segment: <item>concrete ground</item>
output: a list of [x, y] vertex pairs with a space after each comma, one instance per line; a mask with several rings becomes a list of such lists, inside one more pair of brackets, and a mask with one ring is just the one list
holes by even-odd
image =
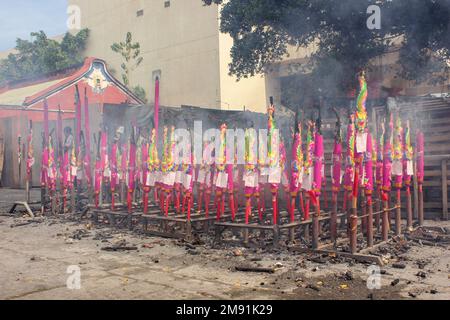
[[[0, 219], [0, 299], [7, 299], [450, 299], [450, 252], [447, 247], [430, 247], [408, 242], [403, 248], [386, 248], [384, 257], [388, 264], [381, 268], [380, 288], [371, 289], [367, 287], [368, 282], [374, 284], [368, 274], [368, 265], [356, 263], [350, 260], [274, 251], [231, 247], [213, 248], [208, 242], [194, 246], [177, 240], [148, 237], [136, 233], [106, 228], [95, 228], [87, 221], [72, 221], [66, 218], [36, 218], [31, 221], [19, 215], [14, 217], [2, 215]], [[243, 263], [276, 268], [275, 274], [236, 272], [234, 267]], [[74, 274], [68, 273], [74, 266], [80, 270], [80, 289], [69, 289], [67, 283]], [[138, 250], [110, 252], [101, 249], [119, 243], [134, 247]], [[0, 189], [0, 199], [10, 201], [14, 196], [19, 197], [17, 191]], [[5, 212], [8, 206], [4, 202], [0, 207], [0, 212]], [[450, 222], [438, 224], [450, 228]], [[394, 268], [395, 263], [400, 264], [403, 269]]]

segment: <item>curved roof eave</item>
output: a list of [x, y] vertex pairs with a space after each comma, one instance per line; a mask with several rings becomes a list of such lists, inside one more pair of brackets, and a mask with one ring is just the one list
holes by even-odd
[[113, 76], [109, 72], [106, 66], [106, 62], [101, 59], [90, 57], [85, 60], [83, 67], [71, 76], [53, 85], [48, 88], [37, 93], [29, 97], [27, 97], [23, 103], [23, 107], [30, 108], [37, 103], [41, 102], [46, 99], [71, 86], [74, 85], [84, 78], [86, 74], [90, 72], [93, 67], [93, 63], [96, 62], [101, 63], [103, 66], [105, 71], [115, 85], [123, 92], [128, 96], [132, 98], [136, 104], [144, 104], [144, 102], [132, 92]]

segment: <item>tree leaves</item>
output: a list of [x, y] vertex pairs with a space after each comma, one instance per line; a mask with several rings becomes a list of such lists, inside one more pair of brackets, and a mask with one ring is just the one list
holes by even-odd
[[[111, 50], [121, 55], [124, 61], [121, 65], [122, 72], [121, 76], [124, 84], [129, 88], [132, 83], [130, 78], [132, 73], [143, 61], [143, 57], [140, 56], [141, 52], [139, 42], [133, 42], [131, 31], [126, 33], [125, 42], [119, 42], [111, 45]], [[146, 101], [145, 96], [145, 90], [138, 86], [137, 86], [132, 88], [132, 89], [142, 100]]]
[[10, 81], [16, 81], [61, 70], [81, 63], [85, 57], [81, 55], [84, 50], [89, 33], [89, 29], [83, 29], [75, 35], [66, 33], [61, 43], [48, 38], [46, 34], [42, 31], [31, 33], [32, 41], [17, 39], [15, 48], [18, 53], [10, 54], [6, 59], [0, 60], [0, 83]]
[[[233, 0], [226, 1], [216, 0], [203, 0], [204, 5], [221, 4], [221, 19], [220, 30], [233, 38], [234, 42], [231, 52], [230, 74], [242, 78], [265, 72], [270, 65], [284, 58], [287, 54], [287, 45], [308, 48], [315, 47], [308, 60], [303, 62], [301, 67], [309, 69], [314, 83], [341, 92], [356, 87], [356, 73], [362, 68], [370, 69], [375, 58], [394, 49], [399, 51], [398, 66], [400, 75], [408, 80], [425, 81], [440, 81], [446, 78], [442, 71], [447, 72], [449, 67], [447, 61], [450, 57], [450, 0], [369, 0], [365, 1], [345, 0], [334, 1], [324, 0]], [[369, 30], [366, 25], [369, 15], [366, 8], [373, 3], [381, 8], [381, 30]]]

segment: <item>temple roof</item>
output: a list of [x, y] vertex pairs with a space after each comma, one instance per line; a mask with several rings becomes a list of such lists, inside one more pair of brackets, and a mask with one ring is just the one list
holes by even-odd
[[73, 111], [75, 100], [75, 85], [77, 85], [81, 96], [88, 95], [90, 105], [96, 103], [123, 104], [136, 105], [145, 103], [108, 72], [105, 61], [91, 57], [85, 59], [84, 63], [80, 68], [73, 70], [68, 74], [62, 74], [57, 77], [41, 79], [33, 82], [24, 82], [16, 84], [13, 86], [0, 88], [0, 106], [20, 107], [33, 110], [39, 110], [43, 108], [43, 100], [47, 100], [50, 108], [56, 109], [60, 106], [62, 111]]

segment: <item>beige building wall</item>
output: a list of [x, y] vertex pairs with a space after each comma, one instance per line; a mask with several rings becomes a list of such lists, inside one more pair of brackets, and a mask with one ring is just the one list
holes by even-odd
[[[141, 85], [146, 91], [149, 102], [154, 100], [153, 83], [153, 73], [157, 70], [161, 70], [161, 104], [169, 106], [191, 105], [195, 106], [236, 110], [248, 109], [256, 111], [265, 111], [267, 100], [264, 76], [257, 76], [237, 82], [235, 77], [228, 76], [228, 65], [231, 61], [230, 52], [232, 45], [232, 38], [219, 32], [219, 7], [215, 5], [204, 7], [201, 0], [170, 0], [170, 7], [165, 7], [165, 0], [68, 0], [69, 4], [79, 6], [81, 10], [81, 28], [90, 28], [91, 32], [88, 42], [86, 55], [93, 56], [106, 60], [108, 64], [115, 72], [115, 76], [121, 79], [121, 56], [111, 50], [110, 46], [115, 42], [124, 41], [127, 32], [131, 31], [134, 41], [140, 42], [143, 62], [132, 74], [131, 85]], [[138, 10], [143, 10], [143, 16], [137, 16]]]
[[[91, 30], [86, 54], [100, 58], [105, 59], [110, 67], [116, 71], [115, 75], [120, 79], [121, 71], [120, 66], [122, 62], [121, 56], [111, 50], [110, 46], [115, 42], [124, 41], [127, 31], [132, 32], [133, 40], [139, 42], [141, 46], [141, 54], [144, 59], [141, 65], [133, 72], [131, 80], [132, 85], [140, 85], [146, 90], [149, 101], [153, 101], [154, 95], [152, 73], [157, 70], [161, 70], [161, 104], [169, 106], [192, 105], [206, 107], [219, 108], [220, 95], [219, 40], [219, 34], [217, 26], [218, 16], [218, 8], [215, 6], [205, 7], [200, 0], [170, 0], [170, 7], [165, 7], [165, 0], [68, 0], [69, 4], [79, 6], [81, 10], [81, 26]], [[137, 16], [138, 10], [143, 10], [143, 16]]]
[[219, 38], [220, 74], [220, 104], [222, 109], [239, 110], [250, 110], [260, 112], [265, 112], [269, 97], [266, 92], [265, 77], [264, 75], [259, 75], [249, 78], [244, 78], [237, 81], [237, 78], [229, 75], [229, 65], [231, 61], [230, 51], [233, 44], [233, 40], [229, 35], [220, 33]]

